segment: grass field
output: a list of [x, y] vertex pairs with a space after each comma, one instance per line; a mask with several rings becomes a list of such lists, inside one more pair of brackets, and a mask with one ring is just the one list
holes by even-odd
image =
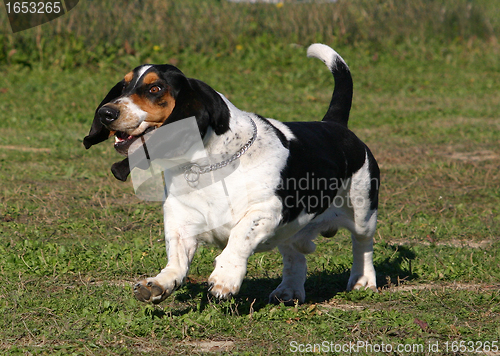
[[[186, 75], [203, 80], [228, 97], [237, 107], [284, 121], [317, 120], [324, 114], [331, 96], [333, 80], [321, 61], [305, 58], [305, 45], [270, 38], [257, 43], [225, 44], [213, 52], [157, 48], [146, 53], [124, 54], [102, 64], [91, 62], [74, 68], [46, 63], [0, 60], [0, 295], [0, 353], [11, 355], [171, 355], [222, 352], [243, 355], [313, 354], [315, 343], [329, 354], [346, 354], [346, 346], [358, 345], [357, 353], [370, 355], [393, 347], [393, 355], [500, 354], [500, 192], [499, 47], [495, 37], [466, 36], [452, 40], [434, 39], [373, 44], [367, 40], [355, 44], [327, 42], [347, 60], [353, 75], [355, 94], [349, 127], [372, 148], [382, 170], [379, 223], [375, 239], [375, 264], [380, 292], [345, 292], [351, 262], [350, 237], [344, 231], [332, 239], [318, 237], [316, 252], [308, 257], [307, 303], [293, 307], [267, 304], [267, 295], [280, 283], [281, 257], [277, 251], [252, 256], [240, 294], [230, 301], [219, 302], [207, 295], [206, 281], [219, 250], [209, 245], [198, 249], [187, 283], [159, 306], [144, 305], [133, 298], [132, 285], [139, 278], [156, 274], [166, 263], [161, 205], [137, 200], [130, 182], [122, 183], [113, 178], [109, 166], [120, 158], [109, 142], [84, 150], [82, 140], [90, 128], [94, 109], [110, 88], [134, 66], [147, 60], [175, 63]], [[492, 11], [487, 27], [495, 31], [499, 13]], [[492, 10], [493, 2], [483, 1]]]

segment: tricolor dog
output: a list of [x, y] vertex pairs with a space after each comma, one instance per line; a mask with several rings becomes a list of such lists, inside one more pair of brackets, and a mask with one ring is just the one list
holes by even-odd
[[[185, 178], [188, 182], [196, 181], [200, 175], [212, 175], [221, 166], [239, 166], [243, 171], [244, 203], [221, 204], [217, 198], [204, 196], [199, 191], [183, 195], [181, 199], [165, 199], [163, 206], [168, 263], [158, 275], [138, 282], [134, 288], [135, 295], [140, 301], [160, 303], [183, 283], [199, 242], [216, 243], [223, 251], [216, 257], [213, 271], [208, 279], [210, 293], [219, 298], [227, 298], [238, 293], [246, 273], [248, 258], [255, 253], [278, 248], [283, 258], [283, 282], [269, 295], [270, 301], [301, 302], [305, 301], [306, 255], [316, 250], [314, 240], [319, 234], [332, 238], [340, 228], [348, 229], [352, 235], [353, 262], [347, 289], [376, 288], [376, 276], [373, 264], [373, 238], [377, 222], [378, 194], [380, 173], [376, 161], [367, 146], [348, 129], [353, 87], [350, 71], [343, 59], [331, 48], [322, 44], [313, 44], [308, 48], [307, 55], [322, 60], [333, 74], [335, 85], [330, 105], [322, 121], [281, 122], [238, 109], [222, 95], [200, 80], [188, 78], [176, 67], [169, 65], [142, 65], [125, 75], [124, 79], [114, 86], [97, 108], [89, 135], [83, 139], [86, 149], [114, 135], [116, 150], [127, 157], [111, 167], [116, 178], [125, 181], [131, 170], [129, 162], [131, 148], [157, 129], [168, 130], [170, 125], [194, 117], [204, 149], [216, 162], [209, 167], [187, 168]], [[221, 226], [209, 227], [208, 221], [223, 215], [232, 217]]]

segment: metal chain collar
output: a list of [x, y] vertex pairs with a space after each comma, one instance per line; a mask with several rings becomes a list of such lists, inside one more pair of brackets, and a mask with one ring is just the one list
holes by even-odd
[[195, 163], [185, 167], [184, 177], [186, 181], [190, 183], [194, 183], [198, 181], [201, 174], [205, 174], [225, 167], [229, 164], [238, 159], [249, 149], [256, 139], [257, 135], [257, 127], [253, 119], [249, 117], [251, 123], [253, 128], [253, 133], [251, 138], [234, 154], [226, 160], [213, 164], [205, 166], [201, 166]]

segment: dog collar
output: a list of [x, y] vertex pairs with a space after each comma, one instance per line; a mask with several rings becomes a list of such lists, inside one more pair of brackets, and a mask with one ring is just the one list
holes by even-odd
[[190, 183], [194, 183], [198, 181], [201, 174], [205, 174], [225, 167], [229, 164], [238, 159], [250, 148], [256, 139], [257, 135], [257, 127], [253, 119], [249, 117], [251, 123], [253, 128], [253, 133], [251, 138], [234, 154], [229, 158], [220, 162], [213, 164], [204, 166], [194, 163], [188, 166], [184, 167], [184, 177], [186, 181]]

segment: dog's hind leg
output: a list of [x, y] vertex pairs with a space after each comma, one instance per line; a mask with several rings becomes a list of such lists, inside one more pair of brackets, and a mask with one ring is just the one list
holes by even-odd
[[373, 238], [369, 235], [353, 232], [351, 236], [352, 240], [353, 263], [347, 288], [349, 290], [361, 289], [368, 288], [377, 291], [375, 270], [373, 264]]
[[365, 165], [357, 172], [353, 175], [351, 187], [349, 194], [350, 202], [352, 206], [352, 221], [346, 226], [351, 232], [353, 259], [353, 263], [347, 288], [349, 290], [367, 288], [377, 291], [375, 270], [373, 264], [373, 238], [377, 223], [378, 182], [379, 182], [378, 168], [374, 162], [370, 162], [367, 158]]
[[269, 295], [269, 303], [278, 302], [283, 302], [287, 305], [292, 305], [297, 301], [302, 304], [305, 300], [305, 293], [304, 284], [306, 279], [307, 267], [305, 255], [302, 253], [297, 251], [293, 246], [287, 245], [279, 245], [278, 247], [283, 259], [283, 279], [279, 286]]

